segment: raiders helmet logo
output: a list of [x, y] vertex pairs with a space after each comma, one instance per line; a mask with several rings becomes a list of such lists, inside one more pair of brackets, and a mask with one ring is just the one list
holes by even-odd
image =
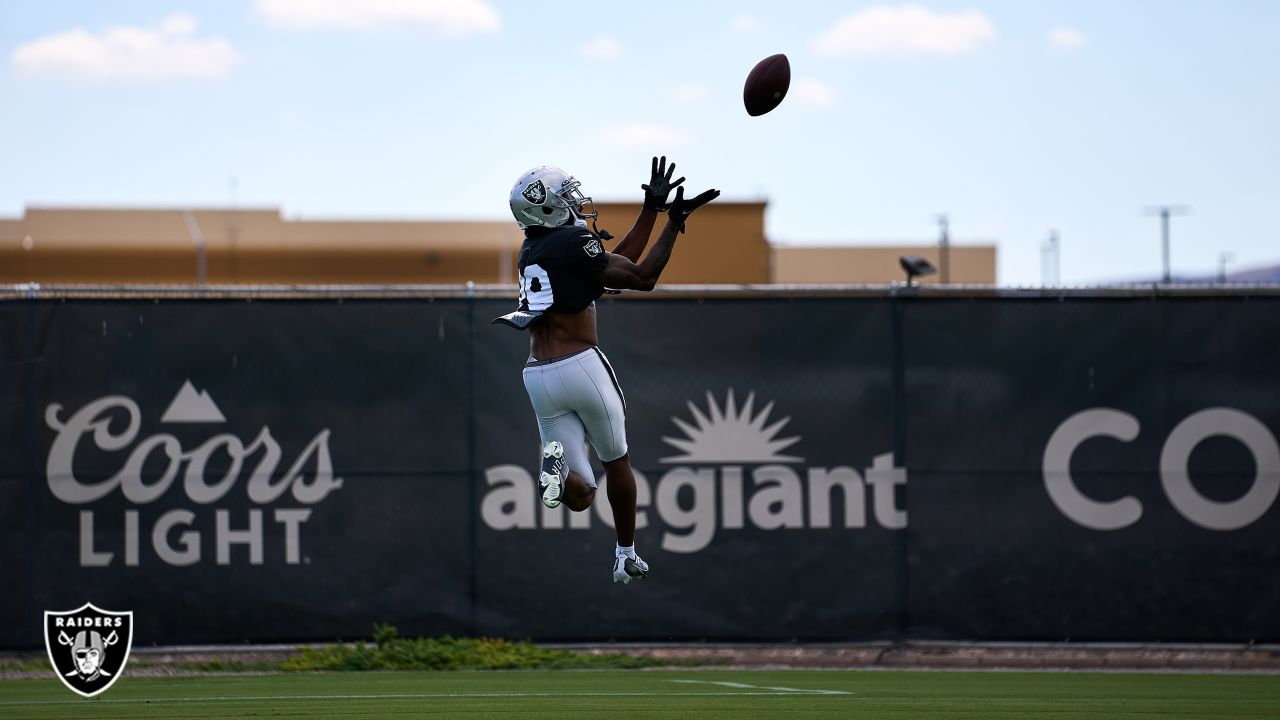
[[44, 625], [46, 648], [53, 667], [60, 680], [71, 690], [85, 697], [92, 697], [105, 691], [118, 679], [127, 662], [132, 643], [133, 613], [106, 611], [88, 603], [75, 610], [58, 612], [44, 611]]
[[530, 203], [540, 205], [545, 202], [547, 195], [546, 189], [543, 181], [539, 179], [525, 188], [521, 193]]

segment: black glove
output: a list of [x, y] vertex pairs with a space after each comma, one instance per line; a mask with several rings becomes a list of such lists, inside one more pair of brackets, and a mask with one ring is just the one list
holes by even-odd
[[675, 162], [668, 167], [664, 155], [659, 163], [659, 158], [653, 157], [650, 183], [640, 185], [645, 191], [644, 208], [661, 212], [667, 210], [667, 197], [671, 191], [685, 181], [684, 176], [672, 183], [671, 179], [675, 168]]
[[676, 197], [669, 207], [668, 213], [671, 223], [678, 225], [680, 232], [684, 232], [684, 220], [697, 209], [720, 195], [720, 191], [715, 189], [708, 190], [689, 200], [684, 199], [683, 187], [678, 187]]

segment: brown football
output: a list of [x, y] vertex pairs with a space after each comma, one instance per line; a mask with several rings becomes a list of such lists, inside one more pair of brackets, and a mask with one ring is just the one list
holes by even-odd
[[745, 108], [750, 116], [762, 115], [772, 110], [782, 102], [788, 90], [790, 79], [789, 61], [784, 54], [776, 54], [761, 60], [750, 72], [745, 82], [743, 96]]

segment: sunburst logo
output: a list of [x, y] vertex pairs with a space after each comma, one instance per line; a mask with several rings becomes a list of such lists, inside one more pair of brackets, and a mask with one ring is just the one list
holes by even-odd
[[742, 406], [738, 408], [734, 390], [729, 388], [722, 408], [709, 390], [706, 395], [707, 409], [705, 413], [690, 400], [687, 404], [693, 420], [692, 424], [675, 415], [671, 419], [686, 437], [662, 437], [663, 441], [684, 453], [661, 459], [662, 463], [758, 464], [765, 463], [793, 463], [804, 462], [802, 457], [778, 454], [783, 450], [798, 442], [800, 437], [775, 437], [791, 421], [788, 415], [768, 425], [774, 404], [771, 400], [756, 414], [754, 390], [748, 394]]

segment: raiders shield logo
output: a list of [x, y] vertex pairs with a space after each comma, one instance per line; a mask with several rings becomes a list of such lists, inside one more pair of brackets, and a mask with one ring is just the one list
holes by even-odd
[[603, 250], [600, 240], [592, 236], [583, 247], [584, 252], [590, 257], [597, 257]]
[[522, 191], [522, 195], [531, 203], [539, 205], [543, 204], [546, 199], [546, 189], [542, 180], [538, 180], [528, 186]]
[[59, 612], [45, 611], [44, 629], [46, 646], [50, 660], [58, 676], [69, 689], [85, 697], [92, 697], [106, 691], [119, 677], [127, 662], [132, 643], [133, 613], [105, 611], [87, 603], [76, 610]]

